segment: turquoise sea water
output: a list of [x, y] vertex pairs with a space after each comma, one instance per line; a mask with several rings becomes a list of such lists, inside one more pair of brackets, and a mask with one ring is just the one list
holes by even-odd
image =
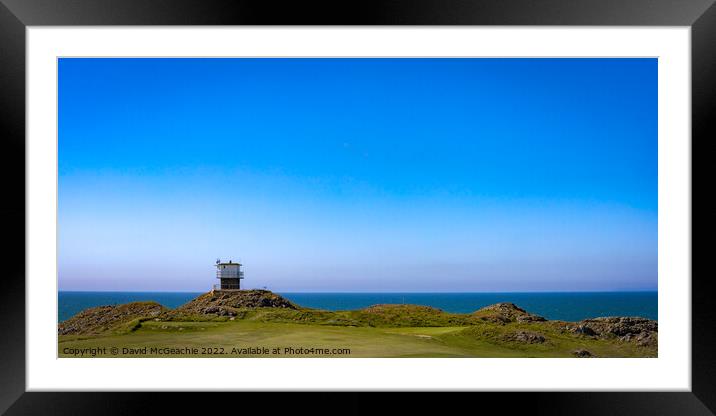
[[[657, 291], [644, 292], [583, 292], [495, 293], [279, 293], [290, 300], [302, 306], [330, 310], [341, 310], [356, 309], [382, 303], [401, 303], [425, 305], [456, 313], [468, 313], [488, 305], [500, 302], [511, 302], [529, 311], [553, 320], [577, 321], [582, 319], [603, 316], [637, 316], [658, 320]], [[58, 321], [65, 320], [84, 309], [96, 306], [118, 304], [136, 301], [155, 301], [169, 308], [174, 308], [198, 296], [201, 292], [78, 292], [60, 291], [58, 297]]]

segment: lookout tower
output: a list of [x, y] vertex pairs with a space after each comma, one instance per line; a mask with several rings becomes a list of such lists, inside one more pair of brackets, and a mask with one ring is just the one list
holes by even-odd
[[216, 278], [220, 280], [220, 285], [214, 285], [214, 289], [225, 290], [240, 290], [240, 280], [244, 278], [244, 273], [241, 269], [241, 263], [232, 262], [230, 259], [229, 262], [223, 262], [218, 258], [215, 265], [217, 269], [216, 274]]

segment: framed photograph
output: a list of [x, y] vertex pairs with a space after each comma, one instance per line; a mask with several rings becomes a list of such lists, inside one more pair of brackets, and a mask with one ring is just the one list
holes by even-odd
[[[6, 189], [10, 271], [3, 288], [2, 410], [10, 414], [154, 413], [165, 410], [166, 396], [147, 398], [142, 392], [336, 392], [330, 397], [355, 411], [372, 406], [358, 392], [480, 391], [479, 400], [504, 404], [505, 393], [531, 395], [509, 409], [521, 414], [535, 406], [550, 414], [617, 414], [665, 413], [710, 414], [716, 409], [714, 346], [709, 278], [692, 272], [692, 152], [694, 140], [714, 137], [711, 107], [716, 100], [716, 7], [711, 2], [626, 1], [617, 5], [591, 1], [515, 2], [366, 2], [349, 13], [327, 4], [310, 3], [278, 8], [259, 2], [228, 2], [1, 1], [1, 79]], [[204, 398], [185, 404], [182, 411], [203, 411]], [[309, 399], [296, 398], [275, 405], [289, 410]], [[438, 403], [420, 395], [412, 403], [421, 408]]]

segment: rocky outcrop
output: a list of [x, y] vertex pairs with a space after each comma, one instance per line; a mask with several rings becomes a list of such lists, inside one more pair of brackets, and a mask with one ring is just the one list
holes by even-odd
[[541, 322], [547, 320], [543, 317], [532, 314], [519, 307], [512, 303], [499, 303], [481, 308], [473, 313], [473, 316], [485, 321], [504, 324], [512, 322]]
[[605, 338], [615, 337], [625, 342], [634, 342], [641, 346], [649, 346], [656, 345], [658, 341], [658, 322], [653, 320], [637, 317], [601, 317], [581, 321], [573, 325], [568, 326], [567, 329], [570, 332], [587, 336]]
[[585, 349], [578, 349], [572, 352], [572, 354], [576, 357], [580, 358], [584, 358], [593, 357], [594, 355], [589, 351]]
[[167, 309], [155, 302], [135, 302], [126, 304], [101, 306], [87, 309], [75, 315], [69, 319], [58, 324], [58, 335], [88, 335], [99, 334], [110, 330], [123, 328], [122, 326], [138, 319], [157, 317]]
[[636, 317], [603, 317], [584, 320], [579, 322], [599, 334], [612, 334], [618, 337], [658, 331], [658, 325], [657, 321]]
[[267, 290], [242, 290], [240, 291], [215, 291], [206, 293], [183, 305], [171, 312], [173, 314], [194, 315], [236, 316], [237, 309], [252, 308], [277, 308], [298, 309], [297, 306], [283, 297]]

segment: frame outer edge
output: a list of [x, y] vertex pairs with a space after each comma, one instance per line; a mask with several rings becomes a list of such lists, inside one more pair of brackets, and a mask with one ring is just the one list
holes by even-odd
[[3, 161], [0, 165], [1, 189], [4, 203], [0, 204], [0, 216], [3, 226], [5, 245], [2, 256], [8, 260], [4, 262], [4, 272], [0, 280], [0, 328], [2, 328], [2, 340], [0, 344], [0, 413], [4, 412], [25, 390], [26, 373], [25, 364], [25, 209], [25, 48], [26, 40], [25, 25], [7, 8], [0, 3], [0, 109], [0, 125]]
[[[713, 306], [713, 278], [708, 274], [696, 275], [693, 260], [695, 249], [693, 243], [694, 229], [693, 225], [694, 213], [693, 189], [695, 177], [693, 167], [695, 142], [701, 150], [716, 137], [715, 117], [716, 111], [716, 4], [712, 4], [694, 23], [691, 28], [692, 66], [692, 137], [691, 141], [692, 167], [692, 216], [691, 220], [692, 228], [692, 391], [712, 412], [716, 407], [716, 340], [714, 334], [714, 323], [716, 319], [716, 310]], [[705, 234], [705, 230], [699, 234]]]
[[[27, 1], [30, 5], [25, 8], [15, 1], [2, 0], [19, 12], [17, 16], [0, 2], [0, 100], [2, 131], [7, 133], [2, 138], [4, 154], [8, 155], [12, 163], [0, 165], [6, 199], [13, 203], [0, 205], [0, 214], [9, 236], [13, 237], [5, 251], [8, 257], [6, 276], [0, 284], [0, 322], [5, 340], [0, 347], [0, 414], [25, 392], [25, 314], [18, 317], [16, 311], [25, 311], [25, 289], [24, 285], [25, 267], [25, 195], [24, 182], [17, 181], [17, 162], [22, 166], [24, 176], [25, 160], [25, 20], [35, 24], [128, 24], [86, 14], [56, 14], [52, 16], [53, 11], [38, 12], [38, 1]], [[697, 18], [692, 19], [692, 147], [697, 138], [702, 144], [716, 136], [713, 120], [716, 104], [716, 6], [709, 0], [710, 7]], [[713, 353], [714, 347], [713, 323], [716, 318], [716, 311], [708, 305], [712, 302], [709, 277], [692, 280], [693, 305], [692, 324], [693, 393], [710, 409], [716, 408], [716, 357]], [[159, 22], [168, 18], [156, 16], [152, 20]], [[677, 26], [682, 22], [667, 19]], [[140, 24], [138, 19], [127, 18]], [[706, 2], [695, 2], [702, 6]], [[605, 19], [607, 24], [613, 19]]]
[[333, 0], [306, 0], [279, 4], [265, 0], [1, 0], [27, 25], [291, 25], [600, 25], [689, 26], [712, 4], [714, 0], [691, 0], [685, 1], [663, 0], [397, 0], [363, 0], [351, 2], [337, 2]]

